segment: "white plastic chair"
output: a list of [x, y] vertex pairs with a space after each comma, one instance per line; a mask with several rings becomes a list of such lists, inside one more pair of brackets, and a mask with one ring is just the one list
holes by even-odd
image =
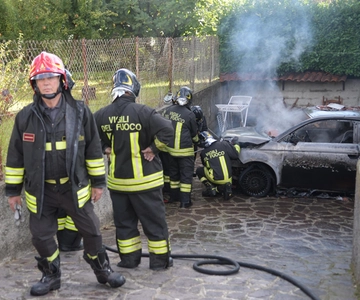
[[247, 126], [246, 125], [249, 105], [253, 97], [249, 96], [232, 96], [229, 101], [228, 104], [216, 104], [216, 106], [221, 114], [222, 118], [222, 122], [219, 122], [220, 130], [222, 132], [223, 132], [228, 128], [227, 124], [228, 114], [231, 113], [240, 113], [241, 120], [239, 125], [243, 127]]

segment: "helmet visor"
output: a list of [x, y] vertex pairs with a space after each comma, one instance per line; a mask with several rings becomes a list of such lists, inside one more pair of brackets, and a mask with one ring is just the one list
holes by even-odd
[[30, 78], [32, 79], [29, 80], [34, 80], [48, 78], [54, 77], [61, 76], [61, 74], [52, 72], [44, 72], [46, 73], [41, 73], [36, 75]]

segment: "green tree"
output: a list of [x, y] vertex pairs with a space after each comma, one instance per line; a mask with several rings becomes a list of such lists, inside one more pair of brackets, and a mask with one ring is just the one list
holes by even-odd
[[167, 1], [159, 0], [108, 0], [105, 7], [110, 11], [117, 14], [107, 18], [104, 33], [107, 37], [132, 37], [136, 36], [143, 37], [158, 37], [162, 36], [169, 37], [177, 37], [185, 35], [212, 35], [216, 33], [219, 17], [227, 11], [231, 6], [232, 0], [171, 0]]
[[19, 32], [23, 33], [25, 39], [30, 40], [61, 39], [67, 39], [71, 38], [78, 39], [84, 38], [93, 39], [102, 37], [102, 31], [105, 27], [105, 21], [108, 16], [115, 15], [106, 9], [102, 0], [25, 0], [0, 0], [4, 3], [5, 11], [5, 15], [0, 17], [0, 34], [3, 39], [15, 39]]
[[177, 37], [185, 35], [212, 35], [216, 33], [219, 18], [227, 12], [231, 7], [232, 0], [171, 0], [167, 1], [159, 0], [26, 0], [0, 0], [2, 11], [0, 18], [0, 38], [5, 39], [16, 39], [19, 32], [23, 33], [26, 40], [61, 39], [78, 39], [85, 38], [89, 39], [127, 37], [157, 37], [161, 36], [170, 37]]

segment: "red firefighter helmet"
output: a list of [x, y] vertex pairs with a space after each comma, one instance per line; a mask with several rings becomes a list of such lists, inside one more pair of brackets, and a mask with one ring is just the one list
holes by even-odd
[[43, 51], [37, 56], [33, 59], [30, 69], [30, 84], [35, 91], [35, 80], [57, 76], [61, 76], [61, 79], [64, 85], [64, 88], [67, 89], [67, 80], [65, 68], [63, 62], [59, 57], [54, 54]]

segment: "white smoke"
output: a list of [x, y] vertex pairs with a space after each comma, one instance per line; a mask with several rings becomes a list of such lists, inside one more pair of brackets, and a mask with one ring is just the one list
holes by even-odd
[[[272, 11], [266, 11], [261, 15], [250, 12], [246, 15], [242, 14], [234, 25], [236, 29], [232, 37], [234, 56], [242, 57], [241, 64], [236, 67], [237, 74], [250, 75], [257, 77], [267, 78], [269, 80], [263, 81], [247, 81], [241, 82], [237, 95], [248, 95], [253, 97], [249, 112], [249, 121], [256, 121], [256, 126], [265, 131], [275, 130], [280, 132], [297, 122], [297, 116], [293, 115], [293, 111], [285, 107], [281, 90], [281, 84], [273, 79], [277, 77], [276, 71], [282, 63], [291, 63], [295, 65], [299, 63], [299, 59], [304, 52], [311, 47], [312, 42], [311, 25], [310, 19], [306, 10], [306, 7], [302, 6], [298, 0], [294, 0], [291, 5], [287, 4], [288, 8], [284, 10], [284, 1], [278, 0], [278, 6], [274, 6]], [[302, 114], [300, 118], [304, 118]]]

